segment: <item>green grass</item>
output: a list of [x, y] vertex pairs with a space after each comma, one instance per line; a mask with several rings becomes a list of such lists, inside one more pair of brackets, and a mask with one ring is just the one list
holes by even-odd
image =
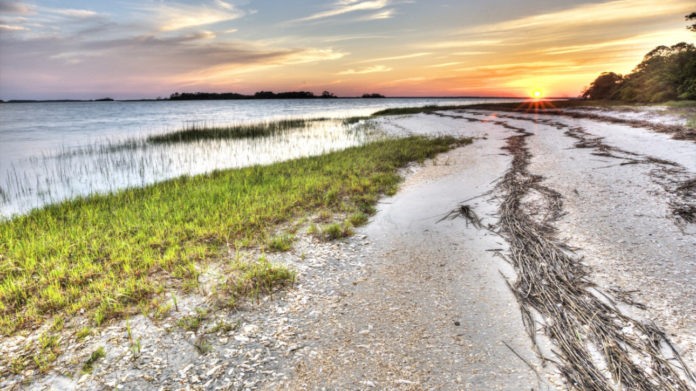
[[261, 294], [271, 294], [278, 288], [293, 284], [295, 280], [295, 272], [290, 270], [284, 266], [270, 263], [263, 255], [257, 262], [237, 262], [233, 265], [231, 276], [227, 281], [226, 292], [231, 295], [233, 301], [240, 297], [249, 297], [258, 299]]
[[696, 100], [684, 100], [682, 101], [670, 101], [660, 104], [654, 104], [657, 105], [662, 105], [677, 108], [696, 108]]
[[357, 212], [349, 217], [349, 220], [352, 225], [356, 227], [362, 226], [362, 225], [366, 224], [368, 220], [368, 216], [365, 214], [361, 212]]
[[353, 226], [347, 221], [342, 224], [336, 223], [330, 224], [319, 228], [318, 235], [322, 240], [326, 241], [330, 241], [354, 235]]
[[687, 127], [696, 128], [696, 114], [692, 114], [694, 115], [690, 115], [687, 119], [686, 125]]
[[187, 331], [196, 332], [200, 327], [203, 321], [208, 318], [208, 314], [207, 310], [203, 309], [196, 309], [195, 314], [182, 317], [177, 323], [177, 327], [178, 326]]
[[294, 240], [294, 236], [287, 234], [280, 234], [282, 235], [277, 235], [270, 238], [265, 247], [270, 251], [275, 252], [281, 252], [290, 250], [292, 248], [292, 244]]
[[114, 194], [85, 197], [45, 207], [0, 223], [0, 326], [3, 335], [11, 335], [21, 330], [37, 327], [55, 316], [70, 317], [84, 312], [95, 326], [114, 318], [121, 318], [148, 306], [152, 299], [164, 292], [165, 281], [184, 290], [196, 288], [199, 271], [198, 264], [224, 254], [227, 243], [254, 245], [263, 244], [282, 223], [322, 210], [348, 215], [360, 212], [369, 215], [379, 194], [393, 192], [400, 180], [396, 170], [412, 161], [421, 161], [463, 142], [450, 138], [411, 138], [382, 141], [321, 156], [294, 160], [271, 165], [221, 171], [194, 177], [183, 177], [142, 188], [125, 190]]
[[191, 142], [202, 140], [219, 139], [237, 139], [246, 138], [267, 137], [279, 133], [299, 128], [307, 127], [310, 123], [324, 120], [326, 119], [294, 119], [290, 120], [282, 120], [256, 124], [242, 125], [238, 125], [227, 127], [206, 127], [192, 126], [175, 132], [147, 137], [147, 141], [154, 143]]
[[80, 340], [84, 339], [92, 333], [92, 330], [88, 327], [83, 327], [83, 328], [79, 330], [76, 334], [77, 339]]
[[95, 364], [99, 359], [106, 357], [106, 354], [103, 347], [100, 346], [93, 352], [83, 366], [82, 368], [82, 372], [91, 374]]

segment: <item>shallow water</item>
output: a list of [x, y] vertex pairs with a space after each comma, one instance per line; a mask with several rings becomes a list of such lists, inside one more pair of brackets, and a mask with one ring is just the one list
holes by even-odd
[[[338, 119], [355, 116], [365, 116], [384, 108], [432, 105], [472, 104], [503, 100], [481, 99], [403, 99], [357, 99], [194, 101], [22, 103], [0, 105], [0, 216], [6, 217], [48, 204], [75, 197], [149, 184], [186, 174], [193, 175], [220, 169], [271, 163], [303, 156], [315, 155], [360, 144], [371, 137], [361, 126], [346, 126]], [[292, 118], [329, 118], [337, 120], [313, 122], [306, 128], [271, 137], [242, 140], [217, 140], [156, 146], [143, 143], [147, 136], [169, 132], [192, 126], [223, 126], [271, 121]], [[139, 142], [138, 148], [123, 148], [123, 143], [133, 141]]]

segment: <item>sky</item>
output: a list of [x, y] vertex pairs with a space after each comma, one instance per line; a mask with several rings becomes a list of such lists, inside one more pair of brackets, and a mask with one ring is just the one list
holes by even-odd
[[475, 0], [206, 0], [198, 1], [132, 0], [49, 0], [21, 1], [0, 0], [0, 99], [92, 99], [106, 97], [125, 99], [168, 97], [171, 93], [200, 91], [252, 93], [262, 90], [332, 92], [339, 96], [358, 96], [364, 93], [379, 93], [389, 96], [528, 96], [537, 89], [545, 96], [576, 96], [602, 71], [629, 73], [654, 46], [696, 41], [696, 34], [686, 31], [685, 15], [696, 10], [694, 0]]

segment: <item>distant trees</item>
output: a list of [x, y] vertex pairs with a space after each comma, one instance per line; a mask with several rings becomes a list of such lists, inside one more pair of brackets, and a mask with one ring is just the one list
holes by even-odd
[[334, 94], [326, 90], [322, 92], [321, 97], [322, 98], [337, 98]]
[[678, 100], [696, 99], [696, 46], [683, 42], [672, 46], [659, 46], [646, 54], [642, 62], [629, 74], [622, 76], [612, 72], [606, 72], [597, 77], [583, 93], [583, 98], [614, 100], [620, 100], [630, 102], [646, 102], [651, 103]]
[[[659, 46], [645, 55], [641, 63], [637, 65], [631, 73], [622, 76], [612, 72], [605, 72], [599, 75], [583, 93], [583, 98], [595, 99], [618, 100], [630, 102], [645, 102], [652, 103], [670, 100], [679, 100], [696, 99], [696, 48], [693, 44], [683, 42], [670, 46]], [[696, 20], [696, 12], [686, 16], [686, 20]], [[696, 24], [686, 27], [692, 31], [696, 32]]]
[[373, 93], [369, 94], [370, 93], [366, 93], [362, 95], [362, 98], [385, 98], [385, 96], [377, 93]]
[[304, 99], [327, 98], [337, 98], [334, 94], [328, 91], [324, 91], [321, 96], [315, 96], [312, 92], [304, 91], [283, 92], [277, 93], [269, 91], [260, 91], [252, 95], [245, 95], [237, 93], [211, 93], [207, 92], [185, 93], [180, 93], [176, 92], [170, 95], [170, 100], [232, 100], [255, 99]]

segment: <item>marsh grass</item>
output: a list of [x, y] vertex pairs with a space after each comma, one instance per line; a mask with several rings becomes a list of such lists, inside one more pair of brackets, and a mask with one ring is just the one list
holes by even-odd
[[0, 167], [0, 219], [27, 212], [31, 209], [77, 197], [118, 191], [130, 187], [141, 187], [185, 175], [197, 175], [218, 170], [265, 164], [302, 157], [322, 154], [366, 143], [384, 137], [381, 133], [366, 123], [349, 126], [338, 120], [308, 119], [288, 119], [257, 124], [241, 124], [223, 128], [210, 128], [203, 125], [192, 125], [182, 131], [154, 136], [152, 142], [143, 137], [131, 140], [105, 140], [77, 147], [64, 147]]
[[[269, 165], [219, 171], [194, 177], [185, 176], [141, 188], [124, 190], [113, 194], [84, 197], [44, 207], [0, 223], [0, 328], [5, 336], [39, 326], [57, 316], [68, 318], [84, 312], [95, 327], [109, 320], [152, 309], [153, 298], [163, 294], [166, 285], [186, 291], [197, 288], [200, 263], [222, 256], [228, 243], [261, 244], [282, 224], [320, 210], [348, 215], [356, 213], [372, 214], [378, 195], [394, 190], [400, 180], [397, 169], [412, 161], [421, 161], [470, 140], [412, 137], [404, 139], [385, 140], [316, 157], [303, 158]], [[241, 282], [235, 284], [238, 295], [250, 288], [254, 294], [271, 290], [278, 281], [290, 279], [289, 272], [261, 263], [259, 267], [243, 270]]]
[[182, 130], [148, 137], [147, 141], [153, 144], [179, 142], [197, 142], [203, 140], [212, 140], [237, 139], [263, 137], [267, 137], [291, 130], [308, 127], [314, 122], [327, 121], [323, 118], [317, 119], [289, 119], [253, 124], [243, 124], [226, 127], [211, 127], [194, 124], [189, 126]]

